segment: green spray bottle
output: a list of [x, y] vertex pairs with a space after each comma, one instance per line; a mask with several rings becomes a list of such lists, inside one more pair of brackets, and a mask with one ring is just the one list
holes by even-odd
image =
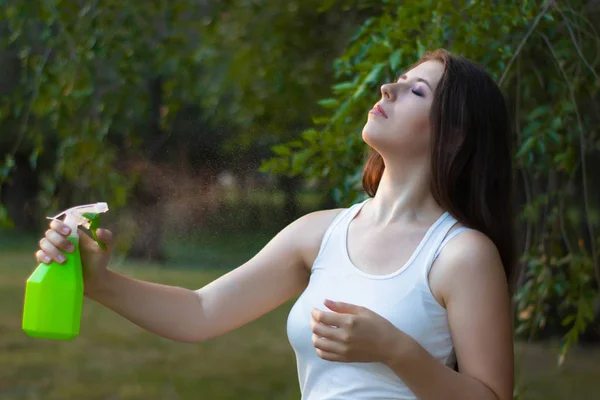
[[93, 237], [104, 251], [105, 245], [97, 240], [96, 231], [99, 226], [100, 214], [108, 211], [108, 204], [100, 202], [71, 208], [47, 219], [57, 219], [64, 214], [64, 223], [70, 227], [71, 232], [67, 239], [74, 245], [74, 251], [70, 253], [64, 253], [66, 260], [62, 265], [54, 261], [49, 264], [41, 263], [29, 277], [26, 284], [22, 323], [22, 328], [26, 334], [32, 337], [59, 340], [72, 340], [79, 335], [83, 298], [83, 280], [82, 267], [79, 248], [79, 236], [77, 230], [80, 224], [91, 231]]

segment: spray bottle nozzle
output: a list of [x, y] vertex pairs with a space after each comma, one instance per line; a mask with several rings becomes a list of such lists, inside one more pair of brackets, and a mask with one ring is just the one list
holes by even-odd
[[97, 230], [100, 224], [100, 215], [101, 214], [97, 213], [85, 212], [87, 213], [82, 214], [83, 217], [88, 219], [89, 222], [87, 227], [91, 232], [94, 240], [95, 240], [102, 250], [106, 250], [104, 243], [100, 242], [97, 236]]
[[65, 218], [64, 222], [71, 228], [71, 232], [77, 233], [77, 227], [80, 225], [90, 230], [94, 239], [103, 250], [106, 250], [105, 245], [97, 239], [97, 231], [100, 221], [100, 214], [108, 211], [108, 205], [104, 202], [100, 202], [91, 204], [73, 207], [66, 210], [53, 217], [46, 217], [49, 219], [59, 219], [57, 218], [65, 214]]

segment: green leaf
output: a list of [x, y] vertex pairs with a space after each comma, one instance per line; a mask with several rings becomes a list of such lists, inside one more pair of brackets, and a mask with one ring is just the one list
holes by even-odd
[[336, 1], [337, 0], [323, 0], [320, 4], [317, 10], [320, 13], [322, 13], [330, 9]]
[[537, 142], [537, 138], [533, 136], [530, 136], [524, 141], [522, 145], [517, 152], [515, 156], [518, 159], [522, 158], [525, 154], [529, 153]]
[[8, 215], [8, 212], [6, 208], [3, 204], [0, 204], [0, 227], [4, 228], [13, 229], [14, 229], [14, 224], [13, 222]]
[[541, 127], [543, 123], [538, 120], [535, 120], [530, 123], [526, 125], [525, 126], [522, 133], [523, 136], [528, 137], [536, 135]]
[[536, 108], [530, 113], [527, 115], [527, 119], [531, 121], [532, 121], [540, 117], [540, 116], [548, 114], [551, 108], [547, 105], [543, 105]]
[[351, 101], [347, 100], [338, 108], [331, 119], [332, 122], [336, 122], [346, 115], [350, 102]]
[[15, 161], [13, 156], [11, 154], [7, 154], [5, 158], [4, 164], [0, 169], [0, 178], [1, 180], [5, 180], [9, 175], [12, 169], [15, 165]]
[[327, 99], [319, 100], [317, 103], [325, 108], [335, 108], [339, 106], [339, 101], [336, 99], [331, 98]]
[[574, 320], [576, 316], [575, 314], [571, 314], [566, 317], [561, 321], [561, 325], [564, 326], [570, 325]]
[[289, 147], [285, 145], [277, 145], [272, 147], [272, 151], [279, 156], [288, 156], [292, 154], [292, 153]]
[[29, 163], [32, 169], [34, 170], [37, 168], [37, 164], [39, 155], [39, 149], [34, 149], [30, 155], [29, 158]]
[[546, 132], [546, 133], [550, 138], [551, 140], [557, 144], [561, 143], [560, 142], [560, 138], [558, 134], [554, 130], [548, 129]]
[[349, 81], [345, 82], [339, 83], [333, 86], [332, 87], [333, 93], [335, 94], [339, 94], [344, 92], [350, 90], [355, 87], [356, 83], [353, 81]]
[[421, 39], [420, 37], [417, 37], [417, 57], [420, 58], [423, 56], [426, 50], [424, 45], [422, 44]]
[[545, 141], [539, 140], [537, 142], [537, 148], [540, 154], [545, 155], [546, 153], [546, 146], [544, 142]]
[[326, 124], [330, 121], [330, 117], [313, 117], [312, 119], [312, 123], [315, 125], [322, 125]]
[[372, 69], [365, 79], [364, 82], [369, 85], [376, 83], [378, 80], [382, 71], [386, 64], [384, 63], [377, 63]]
[[310, 142], [314, 142], [317, 138], [319, 136], [319, 132], [317, 130], [313, 129], [308, 129], [302, 132], [302, 137], [306, 140]]
[[399, 71], [398, 70], [400, 66], [402, 59], [403, 49], [401, 48], [391, 54], [389, 58], [390, 68], [394, 73], [398, 73]]
[[361, 83], [354, 93], [351, 98], [352, 100], [356, 100], [364, 95], [367, 88], [371, 85], [377, 82], [382, 71], [385, 66], [385, 63], [378, 63], [372, 67], [369, 73]]

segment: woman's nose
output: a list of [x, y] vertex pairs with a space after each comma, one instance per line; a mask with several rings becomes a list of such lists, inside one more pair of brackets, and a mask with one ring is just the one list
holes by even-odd
[[394, 92], [393, 87], [392, 85], [388, 83], [381, 86], [381, 89], [382, 97], [387, 100], [392, 101], [394, 100]]

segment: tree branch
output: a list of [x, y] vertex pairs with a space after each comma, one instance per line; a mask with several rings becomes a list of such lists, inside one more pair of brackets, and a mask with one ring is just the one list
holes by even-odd
[[571, 28], [570, 20], [566, 17], [560, 8], [555, 4], [554, 6], [563, 18], [566, 24], [567, 30], [568, 30], [573, 43], [576, 50], [579, 56], [590, 71], [598, 82], [600, 78], [594, 69], [589, 63], [582, 53], [579, 45], [578, 44], [572, 29]]
[[573, 103], [574, 109], [576, 115], [580, 137], [580, 145], [582, 176], [582, 180], [584, 199], [584, 205], [586, 214], [588, 231], [590, 238], [590, 246], [591, 246], [595, 277], [598, 286], [600, 289], [600, 265], [598, 262], [598, 256], [596, 248], [595, 237], [592, 223], [590, 221], [590, 216], [589, 193], [587, 182], [586, 157], [585, 153], [586, 149], [585, 140], [583, 129], [583, 125], [580, 113], [578, 108], [572, 83], [568, 78], [564, 69], [560, 63], [552, 45], [547, 36], [542, 33], [539, 33], [547, 45], [552, 55], [554, 60], [560, 71], [568, 87], [571, 99]]
[[600, 59], [600, 36], [596, 30], [593, 23], [588, 19], [584, 16], [572, 9], [572, 7], [567, 3], [568, 7], [565, 7], [564, 10], [569, 12], [582, 19], [585, 24], [590, 28], [592, 33], [588, 32], [582, 28], [578, 26], [579, 30], [590, 37], [595, 41], [596, 52], [594, 60], [591, 65], [595, 68], [595, 67]]
[[19, 131], [19, 135], [17, 141], [9, 153], [10, 154], [15, 155], [17, 151], [20, 146], [28, 126], [29, 121], [32, 108], [34, 103], [37, 98], [41, 84], [41, 76], [52, 50], [49, 46], [45, 51], [42, 60], [38, 66], [35, 77], [35, 86], [25, 113], [23, 118], [23, 122], [21, 126]]
[[517, 49], [509, 61], [499, 81], [498, 85], [501, 86], [503, 83], [513, 63], [516, 58], [520, 53], [526, 42], [531, 35], [534, 30], [543, 16], [547, 11], [554, 0], [548, 0], [546, 4], [540, 13], [536, 17], [533, 22], [528, 31], [522, 39]]
[[75, 41], [68, 31], [61, 17], [61, 13], [57, 9], [52, 1], [46, 1], [47, 6], [54, 12], [54, 16], [58, 22], [58, 24], [66, 39], [67, 45], [70, 52], [70, 56], [71, 60], [75, 60], [77, 54]]
[[[520, 103], [521, 65], [521, 59], [519, 56], [517, 64], [515, 104], [515, 129], [519, 146], [523, 143], [520, 127], [519, 115]], [[527, 205], [531, 203], [531, 190], [528, 176], [526, 166], [523, 166], [520, 170], [523, 180]], [[527, 221], [525, 244], [523, 252], [526, 253], [529, 251], [531, 244], [532, 228], [532, 224], [530, 220]], [[516, 288], [519, 289], [524, 282], [527, 266], [523, 265], [520, 270]]]

